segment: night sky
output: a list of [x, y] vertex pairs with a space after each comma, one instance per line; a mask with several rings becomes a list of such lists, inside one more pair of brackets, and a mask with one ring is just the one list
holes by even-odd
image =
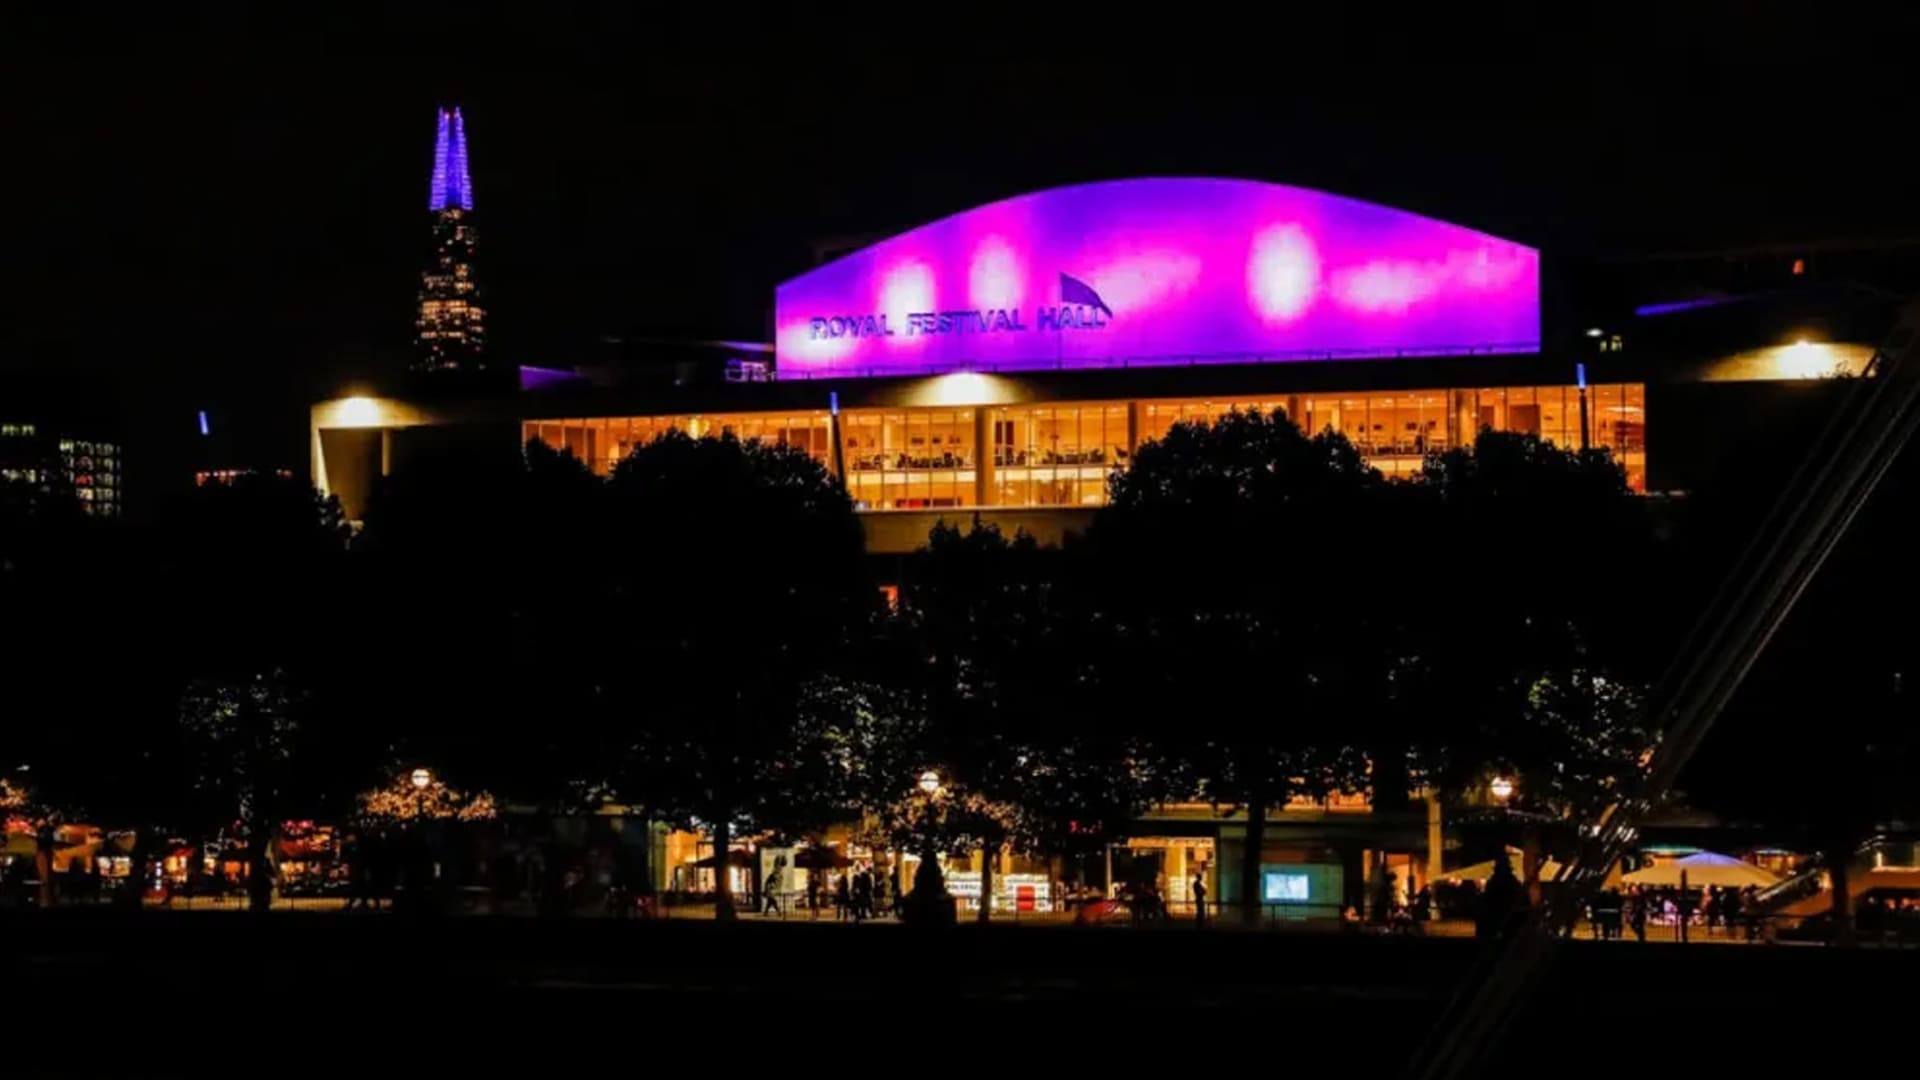
[[427, 223], [425, 202], [435, 104], [460, 103], [468, 120], [494, 356], [514, 362], [562, 364], [597, 335], [765, 338], [773, 284], [811, 264], [815, 240], [887, 233], [997, 197], [1062, 182], [1141, 174], [1231, 174], [1324, 188], [1454, 220], [1575, 258], [1822, 239], [1920, 235], [1920, 204], [1908, 169], [1918, 84], [1911, 76], [1912, 25], [1811, 25], [1798, 17], [1738, 18], [1752, 4], [1676, 19], [1609, 7], [1608, 22], [1549, 31], [1521, 20], [1411, 24], [1384, 8], [1352, 26], [1288, 16], [1281, 23], [1086, 4], [1068, 21], [974, 9], [936, 23], [848, 15], [767, 23], [751, 12], [719, 12], [717, 21], [536, 15], [480, 25], [439, 4], [438, 16], [320, 27], [211, 24], [149, 32], [23, 28], [9, 32], [0, 65], [0, 178], [10, 216], [0, 249], [9, 312], [0, 331], [0, 370], [75, 373], [199, 393], [305, 396], [404, 364]]

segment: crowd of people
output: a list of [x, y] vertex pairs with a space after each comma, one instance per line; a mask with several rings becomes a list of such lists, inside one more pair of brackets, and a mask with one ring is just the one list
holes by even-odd
[[1629, 886], [1624, 890], [1617, 887], [1605, 889], [1590, 902], [1587, 919], [1596, 940], [1621, 940], [1628, 931], [1638, 940], [1645, 942], [1650, 925], [1670, 928], [1680, 940], [1687, 940], [1697, 928], [1709, 935], [1743, 935], [1748, 941], [1758, 940], [1767, 925], [1756, 901], [1757, 887], [1709, 886], [1703, 889], [1668, 886]]
[[885, 914], [899, 915], [903, 892], [887, 873], [877, 870], [871, 863], [859, 863], [835, 872], [817, 870], [805, 871], [804, 888], [789, 889], [787, 863], [784, 856], [778, 856], [762, 885], [758, 899], [758, 910], [765, 915], [773, 916], [791, 913], [794, 907], [803, 905], [810, 918], [818, 918], [823, 911], [829, 911], [836, 920], [858, 923]]

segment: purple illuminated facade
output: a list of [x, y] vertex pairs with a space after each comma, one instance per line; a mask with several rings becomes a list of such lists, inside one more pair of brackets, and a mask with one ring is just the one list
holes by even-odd
[[958, 371], [1007, 371], [1538, 351], [1540, 337], [1539, 254], [1532, 248], [1408, 212], [1301, 188], [1225, 179], [1134, 179], [1062, 187], [992, 203], [904, 233], [788, 281], [776, 293], [776, 363], [781, 378], [935, 374]]
[[454, 208], [471, 211], [473, 207], [471, 182], [469, 176], [463, 119], [459, 108], [439, 110], [434, 161], [430, 185], [429, 209], [436, 212]]

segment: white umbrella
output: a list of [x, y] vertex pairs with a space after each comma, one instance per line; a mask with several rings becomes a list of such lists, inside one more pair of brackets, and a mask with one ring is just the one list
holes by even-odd
[[1739, 859], [1721, 854], [1703, 851], [1683, 858], [1647, 867], [1627, 875], [1622, 879], [1626, 884], [1659, 887], [1679, 887], [1683, 876], [1689, 887], [1706, 887], [1710, 886], [1744, 888], [1749, 886], [1766, 887], [1780, 881], [1777, 875]]
[[[1445, 881], [1470, 882], [1484, 885], [1494, 873], [1495, 861], [1489, 860], [1445, 872], [1440, 879]], [[1542, 862], [1539, 876], [1542, 881], [1557, 881], [1562, 867], [1550, 857]], [[1522, 851], [1509, 847], [1508, 852], [1511, 867], [1517, 879], [1522, 876]]]

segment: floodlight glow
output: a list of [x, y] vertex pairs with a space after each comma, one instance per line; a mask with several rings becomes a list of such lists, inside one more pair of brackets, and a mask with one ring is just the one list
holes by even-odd
[[777, 287], [775, 316], [777, 368], [782, 377], [902, 375], [1449, 354], [1463, 352], [1536, 353], [1540, 340], [1539, 255], [1532, 248], [1408, 212], [1300, 188], [1237, 179], [1136, 179], [1070, 186], [1019, 196], [942, 219], [817, 268]]

